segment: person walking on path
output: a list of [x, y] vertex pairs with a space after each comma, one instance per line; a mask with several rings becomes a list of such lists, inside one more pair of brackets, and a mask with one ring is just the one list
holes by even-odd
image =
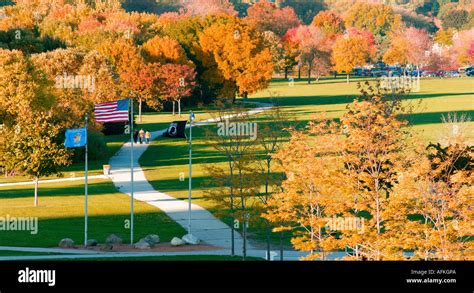
[[150, 142], [151, 135], [150, 131], [147, 130], [145, 133], [146, 144], [149, 144]]
[[145, 132], [142, 128], [139, 132], [139, 141], [141, 145], [144, 141], [145, 133]]
[[133, 134], [133, 138], [135, 145], [137, 143], [138, 137], [138, 131], [136, 130], [134, 130]]

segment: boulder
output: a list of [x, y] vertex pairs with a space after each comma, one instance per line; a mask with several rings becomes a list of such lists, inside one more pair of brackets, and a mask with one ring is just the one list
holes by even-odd
[[73, 248], [74, 246], [74, 242], [73, 240], [69, 238], [65, 238], [60, 241], [58, 246], [61, 248]]
[[140, 239], [135, 245], [134, 243], [134, 248], [139, 249], [150, 249], [152, 246], [149, 242], [144, 239], [146, 238], [144, 238]]
[[88, 241], [87, 239], [86, 246], [89, 247], [94, 247], [98, 245], [98, 241], [95, 239], [89, 239]]
[[108, 244], [122, 244], [123, 240], [118, 236], [114, 234], [110, 234], [112, 235], [109, 235], [106, 239], [105, 243]]
[[186, 235], [182, 237], [182, 239], [185, 243], [193, 245], [195, 245], [200, 243], [200, 240], [198, 238], [191, 234], [186, 234]]
[[160, 238], [159, 236], [154, 234], [149, 234], [151, 235], [147, 235], [144, 239], [146, 241], [152, 246], [153, 246], [159, 243], [160, 242]]
[[174, 237], [171, 241], [171, 245], [174, 246], [181, 246], [185, 244], [186, 244], [183, 240], [177, 237]]

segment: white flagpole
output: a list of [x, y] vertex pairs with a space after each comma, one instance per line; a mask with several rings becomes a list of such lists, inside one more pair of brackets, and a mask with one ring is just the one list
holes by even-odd
[[188, 234], [191, 234], [191, 228], [192, 208], [192, 125], [194, 118], [194, 114], [191, 110], [190, 113], [189, 119], [190, 123], [190, 128], [189, 149], [189, 181], [188, 202], [188, 208], [189, 212], [188, 221]]
[[86, 134], [85, 155], [85, 232], [84, 243], [84, 247], [87, 247], [88, 235], [88, 141], [87, 137], [88, 131], [88, 114], [86, 114], [85, 119], [85, 130]]
[[134, 238], [134, 186], [134, 162], [133, 147], [134, 143], [133, 136], [134, 128], [133, 124], [134, 120], [133, 107], [133, 100], [134, 99], [130, 98], [131, 113], [130, 118], [131, 116], [130, 126], [131, 124], [130, 138], [131, 136], [131, 161], [130, 159], [131, 167], [131, 208], [130, 229], [130, 241], [133, 246]]

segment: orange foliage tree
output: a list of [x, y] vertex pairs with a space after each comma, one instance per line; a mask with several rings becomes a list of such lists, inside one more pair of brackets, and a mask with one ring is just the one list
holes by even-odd
[[267, 87], [272, 75], [273, 69], [272, 56], [269, 49], [264, 46], [264, 40], [261, 34], [251, 27], [240, 20], [234, 18], [230, 18], [226, 23], [215, 23], [205, 30], [200, 35], [200, 43], [204, 52], [211, 53], [222, 75], [229, 85], [226, 94], [234, 101], [237, 93], [245, 97], [250, 94]]

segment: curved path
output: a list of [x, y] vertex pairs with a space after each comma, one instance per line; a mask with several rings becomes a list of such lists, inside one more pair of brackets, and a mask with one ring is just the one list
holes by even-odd
[[[134, 199], [145, 202], [160, 209], [186, 230], [188, 225], [188, 200], [177, 199], [164, 193], [155, 190], [147, 180], [143, 171], [138, 162], [140, 157], [144, 153], [148, 146], [147, 144], [134, 144]], [[228, 249], [231, 248], [231, 228], [223, 222], [218, 219], [200, 205], [192, 204], [192, 224], [191, 233], [203, 241], [211, 245]], [[111, 172], [110, 176], [114, 184], [120, 192], [124, 193], [130, 196], [131, 187], [130, 176], [130, 146], [130, 141], [123, 145], [121, 149], [110, 159]], [[241, 250], [242, 244], [242, 236], [235, 230], [235, 252]], [[256, 114], [271, 108], [271, 105], [266, 105], [248, 111], [248, 114]], [[152, 141], [161, 136], [167, 129], [151, 132], [151, 139]], [[209, 120], [193, 123], [197, 126], [216, 122], [220, 119], [209, 119]], [[252, 246], [247, 245], [248, 249], [252, 249]], [[221, 117], [222, 120], [227, 117]], [[179, 237], [184, 235], [175, 235]]]

